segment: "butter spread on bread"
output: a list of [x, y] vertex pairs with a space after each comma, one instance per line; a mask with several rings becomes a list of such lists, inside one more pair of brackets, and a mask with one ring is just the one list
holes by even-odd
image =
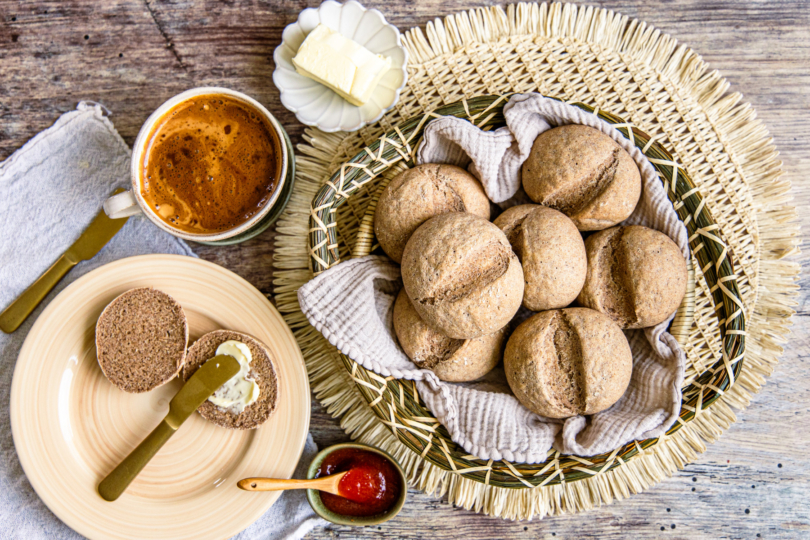
[[227, 355], [236, 359], [241, 366], [240, 371], [215, 391], [208, 399], [214, 405], [233, 412], [239, 414], [248, 406], [256, 401], [260, 394], [260, 388], [254, 379], [248, 377], [252, 355], [247, 345], [235, 340], [229, 340], [220, 344], [216, 351], [216, 355]]

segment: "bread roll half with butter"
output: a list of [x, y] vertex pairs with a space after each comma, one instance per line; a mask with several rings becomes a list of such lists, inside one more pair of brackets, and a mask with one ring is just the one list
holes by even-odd
[[[188, 380], [204, 363], [218, 354], [229, 354], [237, 358], [244, 369], [216, 391], [213, 396], [197, 409], [201, 416], [219, 426], [232, 429], [254, 429], [266, 421], [273, 413], [277, 405], [279, 388], [277, 375], [270, 353], [260, 341], [246, 334], [227, 330], [218, 330], [203, 335], [189, 348], [182, 374], [183, 380]], [[241, 396], [247, 398], [240, 401], [239, 389], [247, 391]], [[235, 388], [234, 382], [241, 382], [241, 388]], [[250, 399], [257, 392], [254, 400]], [[246, 348], [249, 354], [244, 354]]]

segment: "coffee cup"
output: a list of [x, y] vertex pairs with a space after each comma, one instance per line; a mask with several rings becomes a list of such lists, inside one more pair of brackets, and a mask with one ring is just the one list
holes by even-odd
[[[131, 165], [131, 188], [106, 200], [103, 208], [110, 218], [120, 218], [142, 213], [157, 226], [171, 234], [184, 239], [204, 243], [228, 244], [245, 240], [264, 230], [277, 218], [291, 191], [293, 159], [288, 136], [273, 115], [259, 102], [240, 92], [220, 87], [201, 87], [186, 91], [168, 100], [152, 113], [141, 128], [133, 146]], [[213, 113], [218, 113], [217, 122], [224, 125], [224, 132], [208, 133], [213, 127], [204, 123]], [[176, 123], [183, 117], [185, 124], [165, 133], [160, 133], [178, 114]], [[229, 123], [225, 114], [228, 106], [242, 116]], [[234, 144], [233, 155], [228, 154], [229, 144]], [[220, 174], [209, 175], [211, 166]], [[254, 133], [266, 134], [266, 142]], [[227, 206], [235, 201], [236, 210]], [[265, 145], [251, 149], [250, 144]]]

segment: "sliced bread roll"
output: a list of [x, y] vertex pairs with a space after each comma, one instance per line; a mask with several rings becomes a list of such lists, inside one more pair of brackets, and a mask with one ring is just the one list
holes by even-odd
[[197, 409], [201, 416], [219, 426], [232, 429], [255, 429], [269, 418], [277, 406], [279, 389], [276, 371], [270, 354], [265, 345], [249, 335], [229, 330], [218, 330], [203, 335], [189, 348], [182, 374], [183, 380], [188, 380], [206, 361], [215, 356], [217, 348], [226, 341], [233, 340], [246, 344], [252, 355], [250, 366], [249, 378], [255, 380], [261, 390], [258, 399], [246, 407], [239, 415], [215, 405], [207, 400]]
[[95, 335], [98, 362], [104, 374], [110, 382], [123, 391], [137, 393], [149, 391], [167, 382], [176, 376], [184, 363], [188, 338], [188, 327], [185, 314], [181, 306], [169, 295], [151, 288], [137, 288], [120, 295], [105, 308], [97, 322]]

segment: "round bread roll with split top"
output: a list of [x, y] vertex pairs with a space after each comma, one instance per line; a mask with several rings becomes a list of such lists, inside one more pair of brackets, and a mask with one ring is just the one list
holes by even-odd
[[416, 310], [426, 323], [450, 338], [461, 339], [472, 339], [493, 333], [507, 325], [521, 305], [524, 287], [522, 268], [505, 235], [498, 227], [484, 219], [467, 213], [450, 213], [431, 218], [415, 231], [405, 248], [402, 261], [402, 276], [405, 289]]
[[415, 230], [428, 219], [437, 215], [453, 212], [467, 212], [489, 220], [490, 214], [490, 203], [481, 185], [476, 178], [463, 169], [452, 165], [436, 164], [424, 164], [405, 171], [392, 179], [380, 196], [375, 213], [375, 234], [382, 248], [395, 262], [400, 263], [405, 245]]
[[606, 410], [620, 399], [628, 387], [632, 371], [632, 353], [622, 330], [608, 317], [594, 310], [583, 308], [570, 308], [540, 312], [526, 320], [515, 329], [507, 344], [504, 355], [504, 367], [509, 385], [518, 400], [532, 412], [548, 418], [565, 418], [578, 415], [590, 415]]
[[580, 305], [597, 310], [609, 316], [622, 328], [645, 328], [657, 325], [670, 317], [678, 308], [685, 294], [687, 285], [687, 268], [686, 261], [677, 245], [665, 234], [646, 227], [634, 225], [613, 228], [593, 234], [585, 242], [588, 259], [588, 271], [585, 284], [577, 300]]
[[595, 128], [579, 125], [565, 125], [543, 132], [534, 141], [529, 157], [521, 167], [522, 186], [532, 201], [558, 210], [570, 217], [580, 231], [602, 230], [615, 225], [626, 219], [633, 213], [641, 195], [641, 178], [639, 170], [631, 156], [612, 139]]
[[450, 338], [435, 330], [425, 323], [414, 308], [404, 289], [399, 294], [394, 305], [393, 322], [398, 341], [408, 357], [421, 369], [431, 369], [439, 379], [449, 382], [464, 382], [476, 380], [490, 372], [502, 359], [503, 347], [507, 331], [506, 327], [491, 334], [469, 340], [465, 340]]
[[117, 297], [104, 309], [96, 324], [95, 339], [98, 363], [107, 379], [118, 388], [126, 392], [136, 393], [147, 392], [164, 384], [176, 376], [184, 364], [188, 339], [188, 326], [184, 310], [172, 297], [161, 291], [150, 288], [136, 288], [128, 291]]
[[561, 212], [538, 205], [519, 205], [507, 209], [493, 222], [505, 233], [522, 264], [525, 284], [523, 306], [532, 311], [541, 311], [566, 307], [574, 301], [584, 285], [587, 271], [587, 260], [584, 242], [574, 223]]

